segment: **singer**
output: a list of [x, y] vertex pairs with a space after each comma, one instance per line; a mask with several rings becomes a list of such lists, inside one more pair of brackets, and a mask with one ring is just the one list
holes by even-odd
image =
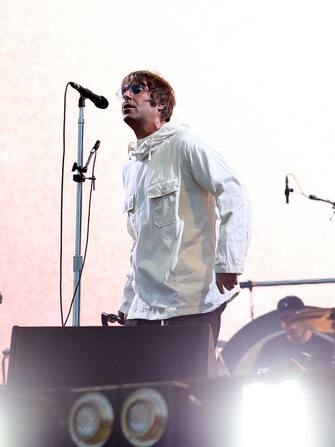
[[171, 120], [175, 99], [174, 91], [168, 82], [159, 75], [148, 71], [137, 71], [129, 74], [123, 80], [118, 94], [122, 102], [123, 121], [134, 131], [137, 141], [130, 144], [128, 149], [130, 160], [124, 169], [123, 178], [125, 194], [124, 211], [128, 213], [128, 230], [133, 240], [130, 271], [127, 277], [119, 315], [127, 325], [211, 324], [216, 344], [220, 330], [221, 314], [228, 302], [239, 293], [238, 275], [243, 272], [249, 239], [249, 207], [244, 188], [220, 154], [199, 139], [186, 127]]

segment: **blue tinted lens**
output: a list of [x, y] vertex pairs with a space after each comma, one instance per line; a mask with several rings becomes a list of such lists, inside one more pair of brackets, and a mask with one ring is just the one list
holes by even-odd
[[133, 92], [132, 93], [135, 95], [139, 93], [143, 90], [143, 86], [140, 84], [134, 84], [130, 86], [129, 85], [129, 89]]
[[144, 87], [140, 84], [133, 84], [131, 85], [125, 86], [121, 88], [121, 92], [122, 98], [126, 92], [127, 91], [129, 90], [135, 95], [139, 93], [143, 90]]

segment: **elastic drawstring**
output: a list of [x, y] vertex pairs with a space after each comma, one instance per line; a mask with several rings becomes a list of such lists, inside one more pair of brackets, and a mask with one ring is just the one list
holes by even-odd
[[148, 157], [149, 162], [151, 159], [152, 147], [152, 143], [153, 137], [151, 137], [150, 142], [149, 152]]
[[148, 156], [148, 160], [152, 160], [151, 159], [153, 136], [151, 136], [150, 141], [144, 141], [140, 146], [140, 148], [144, 147], [143, 148], [142, 150], [138, 150], [138, 143], [130, 142], [128, 146], [128, 154], [129, 160], [133, 159], [134, 157], [137, 159], [144, 159], [143, 154], [146, 154], [148, 146], [149, 146]]

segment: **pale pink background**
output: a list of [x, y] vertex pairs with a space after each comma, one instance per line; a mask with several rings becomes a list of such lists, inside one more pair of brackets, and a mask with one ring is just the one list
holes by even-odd
[[[1, 74], [0, 97], [1, 118], [0, 147], [1, 179], [0, 206], [0, 290], [4, 297], [0, 309], [0, 350], [8, 348], [12, 325], [59, 325], [59, 221], [63, 94], [67, 81], [75, 81], [107, 97], [111, 105], [106, 111], [98, 110], [88, 100], [85, 112], [85, 160], [96, 139], [101, 140], [96, 169], [97, 182], [93, 200], [90, 246], [82, 286], [81, 321], [82, 325], [99, 325], [101, 311], [117, 312], [128, 262], [129, 240], [121, 210], [122, 198], [121, 169], [127, 158], [127, 147], [134, 135], [122, 122], [119, 105], [114, 94], [123, 76], [131, 70], [145, 68], [160, 71], [175, 87], [178, 104], [175, 114], [221, 151], [244, 181], [249, 190], [253, 208], [253, 237], [246, 270], [241, 280], [270, 280], [329, 277], [335, 277], [335, 220], [329, 221], [333, 211], [330, 206], [306, 200], [302, 196], [292, 195], [289, 207], [284, 202], [284, 177], [292, 171], [298, 178], [304, 191], [334, 200], [335, 87], [333, 5], [332, 1], [305, 2], [293, 0], [276, 3], [263, 0], [218, 0], [210, 2], [148, 0], [144, 2], [124, 1], [44, 1], [2, 0], [0, 4], [0, 66]], [[64, 293], [66, 310], [72, 294], [72, 259], [74, 248], [75, 185], [72, 181], [71, 166], [76, 159], [78, 94], [70, 88], [68, 95], [66, 172], [64, 222]], [[255, 317], [272, 310], [279, 298], [289, 293], [299, 294], [307, 303], [322, 307], [333, 306], [335, 302], [335, 285], [254, 289]], [[223, 315], [221, 337], [226, 340], [250, 320], [249, 291], [244, 291]], [[89, 184], [84, 183], [84, 216], [86, 216]]]

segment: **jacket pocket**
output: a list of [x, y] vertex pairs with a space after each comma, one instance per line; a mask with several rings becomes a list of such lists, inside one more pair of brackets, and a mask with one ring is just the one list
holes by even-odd
[[150, 208], [154, 224], [160, 227], [166, 226], [175, 223], [176, 219], [176, 193], [178, 190], [178, 179], [174, 177], [162, 180], [151, 185], [147, 189], [147, 196], [150, 201]]

